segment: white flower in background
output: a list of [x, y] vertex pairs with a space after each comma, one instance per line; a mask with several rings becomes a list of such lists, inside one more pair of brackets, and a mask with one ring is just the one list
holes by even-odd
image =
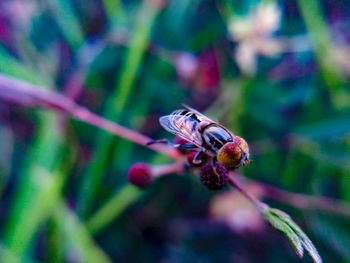
[[[209, 213], [212, 218], [219, 221], [224, 222], [234, 231], [238, 233], [253, 232], [258, 233], [263, 229], [264, 225], [264, 221], [254, 205], [245, 197], [241, 193], [236, 190], [233, 190], [216, 195], [212, 200], [209, 205]], [[258, 198], [262, 196], [262, 190], [260, 186], [253, 184], [249, 184], [251, 185], [246, 185], [246, 189], [252, 194]]]
[[253, 11], [249, 13], [247, 17], [242, 18], [238, 17], [234, 17], [229, 25], [229, 31], [230, 35], [234, 41], [238, 42], [238, 46], [235, 54], [235, 58], [239, 66], [244, 73], [251, 75], [256, 72], [256, 61], [258, 55], [270, 56], [274, 56], [282, 52], [282, 42], [273, 38], [273, 33], [279, 29], [281, 18], [281, 12], [275, 3], [261, 3]]
[[177, 54], [175, 58], [175, 64], [177, 71], [178, 74], [181, 79], [188, 80], [192, 78], [197, 70], [199, 65], [198, 64], [198, 59], [193, 54], [189, 53], [182, 52], [182, 53]]
[[341, 44], [337, 44], [333, 50], [332, 48], [332, 56], [339, 67], [341, 69], [342, 73], [348, 76], [350, 76], [350, 47], [347, 45], [343, 43]]

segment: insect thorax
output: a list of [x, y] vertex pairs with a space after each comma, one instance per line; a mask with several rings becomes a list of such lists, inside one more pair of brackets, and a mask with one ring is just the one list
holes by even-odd
[[209, 150], [214, 154], [216, 154], [219, 150], [225, 143], [233, 141], [233, 136], [231, 133], [221, 126], [215, 123], [211, 123], [206, 126], [202, 128], [202, 132], [201, 132], [203, 144], [204, 147]]

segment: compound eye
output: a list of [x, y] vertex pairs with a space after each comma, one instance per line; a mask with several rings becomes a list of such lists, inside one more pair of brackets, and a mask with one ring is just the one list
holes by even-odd
[[234, 142], [228, 142], [218, 151], [217, 158], [219, 162], [225, 166], [230, 169], [239, 167], [241, 165], [242, 155], [242, 151], [240, 147]]

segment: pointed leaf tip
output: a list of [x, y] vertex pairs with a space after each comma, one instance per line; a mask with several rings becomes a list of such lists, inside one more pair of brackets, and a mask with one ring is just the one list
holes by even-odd
[[322, 263], [322, 260], [317, 250], [310, 239], [307, 236], [301, 229], [292, 219], [289, 215], [282, 211], [274, 208], [267, 207], [263, 212], [264, 218], [275, 228], [283, 233], [289, 240], [293, 246], [297, 255], [302, 258], [304, 254], [304, 248], [311, 257], [314, 263]]

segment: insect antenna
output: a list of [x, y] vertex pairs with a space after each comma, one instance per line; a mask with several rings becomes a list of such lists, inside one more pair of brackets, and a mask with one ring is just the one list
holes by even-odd
[[198, 147], [194, 145], [190, 144], [175, 144], [171, 142], [167, 139], [161, 139], [159, 140], [154, 140], [147, 142], [147, 146], [159, 143], [160, 144], [167, 144], [172, 147], [176, 148], [189, 149], [197, 149]]

